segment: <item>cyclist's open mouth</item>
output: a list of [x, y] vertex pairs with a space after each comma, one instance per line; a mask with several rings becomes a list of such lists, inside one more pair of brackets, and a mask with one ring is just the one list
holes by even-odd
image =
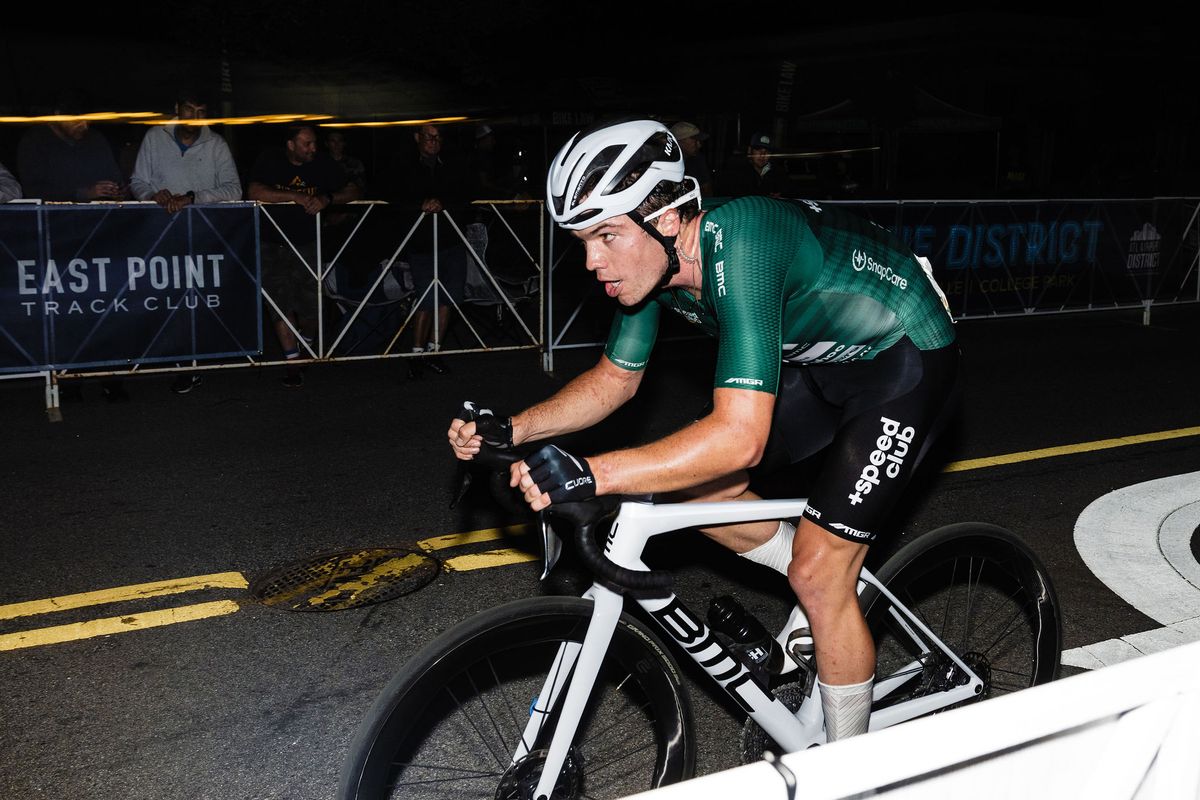
[[605, 282], [605, 291], [609, 297], [616, 297], [618, 294], [623, 280], [616, 280], [618, 281]]

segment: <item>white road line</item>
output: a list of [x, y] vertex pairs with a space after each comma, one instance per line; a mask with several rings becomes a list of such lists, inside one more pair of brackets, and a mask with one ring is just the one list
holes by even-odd
[[1200, 566], [1191, 555], [1190, 536], [1200, 525], [1200, 471], [1156, 480], [1113, 491], [1090, 504], [1078, 518], [1074, 534], [1076, 547], [1090, 570], [1123, 600], [1165, 627], [1064, 651], [1062, 664], [1092, 669], [1200, 640]]

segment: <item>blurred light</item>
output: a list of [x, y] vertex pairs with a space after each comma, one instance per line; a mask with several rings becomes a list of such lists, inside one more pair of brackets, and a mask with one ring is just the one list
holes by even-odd
[[456, 117], [443, 117], [426, 119], [379, 121], [322, 123], [319, 127], [328, 128], [365, 127], [417, 126], [432, 124], [438, 124], [468, 121], [470, 117], [458, 116]]
[[117, 121], [138, 121], [155, 118], [164, 116], [157, 112], [93, 112], [88, 114], [70, 115], [63, 114], [32, 116], [10, 116], [0, 117], [0, 123], [18, 123], [22, 124], [39, 123], [55, 123], [81, 121], [90, 122]]
[[300, 114], [273, 114], [252, 116], [209, 118], [202, 118], [183, 120], [163, 117], [159, 119], [140, 121], [134, 121], [138, 124], [155, 125], [173, 125], [182, 123], [191, 126], [203, 126], [220, 124], [227, 125], [241, 125], [261, 123], [268, 124], [282, 124], [333, 119], [332, 115]]

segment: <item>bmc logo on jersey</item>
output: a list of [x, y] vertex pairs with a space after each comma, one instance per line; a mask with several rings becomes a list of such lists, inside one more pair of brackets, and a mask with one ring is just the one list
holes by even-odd
[[724, 384], [733, 384], [749, 386], [764, 386], [764, 381], [760, 379], [756, 379], [741, 377], [735, 377], [724, 380]]

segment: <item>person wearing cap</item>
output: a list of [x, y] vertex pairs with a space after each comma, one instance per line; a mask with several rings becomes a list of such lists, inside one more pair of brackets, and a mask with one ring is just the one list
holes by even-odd
[[695, 124], [687, 121], [679, 121], [670, 128], [671, 133], [676, 137], [684, 155], [684, 162], [685, 174], [696, 179], [700, 186], [702, 195], [711, 196], [713, 192], [712, 172], [703, 153], [701, 152], [704, 141], [708, 138], [707, 134], [702, 132]]
[[719, 191], [722, 196], [736, 197], [751, 195], [762, 195], [774, 197], [783, 197], [787, 190], [786, 176], [774, 156], [776, 149], [775, 141], [769, 134], [755, 133], [749, 141], [745, 158], [737, 160], [731, 168], [721, 177]]
[[510, 168], [506, 168], [506, 160], [497, 150], [497, 137], [495, 132], [488, 124], [480, 124], [474, 130], [474, 148], [470, 158], [469, 168], [473, 185], [473, 198], [480, 200], [503, 200], [512, 199], [517, 191], [517, 184]]

